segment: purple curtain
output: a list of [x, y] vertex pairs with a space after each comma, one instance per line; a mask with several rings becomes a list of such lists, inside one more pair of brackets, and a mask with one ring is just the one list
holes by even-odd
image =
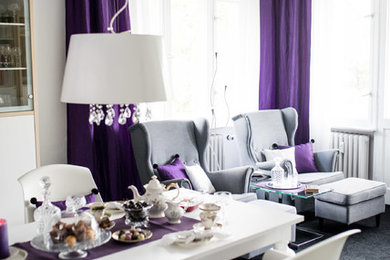
[[[136, 164], [134, 159], [128, 127], [132, 124], [129, 119], [126, 125], [120, 125], [116, 122], [110, 127], [105, 126], [104, 122], [99, 126], [89, 124], [89, 106], [85, 105], [67, 104], [68, 163], [87, 167], [91, 170], [92, 174], [102, 196], [105, 201], [129, 198], [132, 196], [127, 187], [132, 184], [140, 188], [140, 182], [136, 168]], [[71, 34], [88, 33], [106, 33], [112, 16], [122, 7], [126, 0], [66, 0], [66, 39], [68, 47]], [[130, 30], [130, 21], [128, 7], [116, 20], [113, 26], [116, 32]], [[119, 112], [116, 106], [116, 119], [118, 118]]]
[[290, 107], [294, 107], [298, 113], [298, 127], [295, 139], [296, 144], [304, 143], [309, 141], [309, 108], [310, 66], [311, 26], [311, 0], [260, 0], [260, 27], [261, 47], [259, 103], [259, 109], [272, 109]]

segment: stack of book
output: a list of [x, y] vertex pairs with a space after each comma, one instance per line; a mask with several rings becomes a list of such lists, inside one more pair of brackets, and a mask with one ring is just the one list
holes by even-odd
[[319, 191], [319, 185], [314, 185], [308, 184], [310, 185], [305, 185], [306, 187], [305, 186], [305, 191], [308, 193], [318, 193]]

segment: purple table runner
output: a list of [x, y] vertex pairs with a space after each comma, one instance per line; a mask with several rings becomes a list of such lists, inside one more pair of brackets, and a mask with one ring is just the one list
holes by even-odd
[[[180, 231], [192, 229], [193, 225], [200, 221], [193, 219], [185, 217], [182, 217], [181, 224], [172, 225], [168, 223], [166, 218], [152, 219], [150, 221], [150, 226], [148, 229], [154, 233], [150, 239], [141, 242], [133, 243], [126, 243], [118, 242], [112, 239], [105, 244], [95, 248], [87, 250], [88, 254], [86, 258], [82, 259], [93, 259], [111, 254], [138, 246], [157, 240], [161, 238], [166, 234]], [[58, 259], [58, 253], [51, 253], [39, 250], [34, 248], [30, 245], [30, 241], [22, 243], [15, 243], [13, 246], [24, 249], [29, 253], [27, 259]], [[110, 231], [114, 232], [121, 229], [127, 229], [130, 227], [124, 224], [124, 218], [120, 218], [122, 219], [115, 220], [116, 224], [114, 228]]]

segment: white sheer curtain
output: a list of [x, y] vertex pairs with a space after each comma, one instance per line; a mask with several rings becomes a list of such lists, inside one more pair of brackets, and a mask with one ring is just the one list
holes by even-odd
[[[130, 5], [130, 13], [132, 33], [143, 34], [154, 34], [163, 35], [167, 64], [168, 103], [152, 105], [154, 119], [206, 117], [211, 121], [210, 89], [216, 64], [214, 52], [218, 52], [217, 71], [214, 84], [215, 94], [214, 106], [216, 113], [216, 126], [224, 126], [232, 116], [241, 112], [253, 111], [258, 109], [258, 91], [260, 50], [259, 17], [259, 0], [157, 0], [131, 0]], [[226, 99], [225, 103], [225, 85], [227, 84]]]
[[310, 114], [311, 138], [316, 139], [316, 150], [328, 149], [330, 142], [330, 127], [355, 127], [366, 128], [372, 126], [373, 121], [372, 110], [372, 92], [373, 82], [372, 78], [373, 40], [373, 15], [371, 1], [365, 0], [312, 0], [312, 36], [311, 51]]

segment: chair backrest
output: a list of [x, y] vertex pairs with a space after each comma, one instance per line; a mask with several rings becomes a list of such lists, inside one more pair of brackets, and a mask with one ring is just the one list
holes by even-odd
[[[30, 199], [34, 197], [38, 200], [42, 200], [42, 189], [39, 184], [41, 177], [46, 176], [50, 177], [51, 182], [50, 193], [50, 199], [53, 201], [60, 201], [65, 200], [68, 195], [85, 195], [90, 194], [92, 189], [97, 188], [89, 168], [79, 166], [63, 164], [54, 164], [41, 167], [30, 171], [18, 178], [18, 180], [22, 187], [25, 203], [25, 221], [29, 222], [33, 221], [31, 212], [36, 207], [31, 205]], [[95, 201], [102, 201], [100, 194], [95, 194]]]
[[331, 237], [308, 248], [298, 253], [292, 257], [286, 258], [286, 260], [314, 260], [312, 259], [321, 260], [337, 260], [339, 259], [345, 243], [348, 237], [354, 234], [361, 232], [361, 230], [357, 229], [346, 231], [337, 235]]
[[273, 144], [275, 143], [279, 145], [294, 145], [294, 139], [296, 130], [298, 126], [298, 116], [296, 110], [291, 107], [283, 109], [262, 110], [250, 113], [240, 114], [232, 118], [233, 119], [237, 140], [239, 146], [241, 158], [241, 164], [244, 165], [248, 164], [253, 165], [263, 160], [261, 153], [261, 149], [271, 149]]
[[206, 171], [205, 155], [209, 134], [209, 126], [206, 119], [201, 119], [192, 121], [175, 120], [152, 121], [136, 124], [129, 128], [133, 149], [138, 171], [142, 184], [147, 184], [150, 180], [152, 175], [155, 174], [159, 177], [158, 172], [153, 170], [153, 164], [157, 164], [161, 165], [171, 162], [175, 155], [178, 154], [182, 162], [187, 165], [199, 164]]

